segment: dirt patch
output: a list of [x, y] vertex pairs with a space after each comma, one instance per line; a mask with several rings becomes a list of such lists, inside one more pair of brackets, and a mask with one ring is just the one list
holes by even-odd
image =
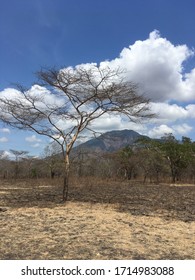
[[8, 210], [0, 212], [0, 228], [1, 236], [0, 259], [195, 259], [195, 229], [194, 202], [195, 186], [144, 186], [138, 183], [130, 184], [126, 182], [98, 182], [94, 185], [88, 182], [81, 181], [79, 186], [75, 183], [72, 187], [70, 194], [70, 201], [64, 205], [59, 203], [61, 196], [61, 187], [46, 186], [36, 183], [15, 182], [11, 184], [5, 181], [0, 188], [0, 208]]

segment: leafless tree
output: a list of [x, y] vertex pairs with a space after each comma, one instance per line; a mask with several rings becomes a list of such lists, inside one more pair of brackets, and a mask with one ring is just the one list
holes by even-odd
[[2, 150], [0, 150], [0, 159], [3, 159], [4, 155], [4, 151]]
[[[57, 144], [59, 143], [53, 142], [49, 144], [44, 148], [43, 156], [42, 154], [44, 161], [49, 169], [50, 173], [51, 180], [52, 179], [53, 179], [59, 166], [61, 162], [61, 158], [60, 156], [61, 152], [60, 145]], [[60, 173], [59, 169], [58, 172]], [[60, 161], [59, 159], [60, 157]]]
[[19, 160], [26, 156], [29, 152], [27, 151], [19, 151], [11, 149], [10, 148], [10, 152], [15, 156], [15, 179], [19, 178], [18, 177], [19, 169]]
[[19, 151], [11, 149], [10, 148], [10, 152], [15, 156], [15, 160], [18, 161], [19, 161], [19, 159], [24, 157], [30, 152], [26, 151]]
[[36, 165], [37, 158], [35, 156], [27, 155], [23, 155], [25, 156], [21, 157], [22, 162], [22, 166], [24, 170], [23, 174], [24, 174], [25, 177], [32, 178], [33, 176], [33, 166]]
[[153, 116], [150, 111], [149, 100], [142, 95], [138, 94], [138, 90], [136, 85], [130, 82], [124, 81], [124, 72], [119, 69], [111, 69], [107, 67], [97, 67], [95, 64], [90, 66], [81, 66], [74, 68], [70, 67], [59, 70], [55, 69], [43, 70], [37, 73], [39, 80], [39, 85], [34, 85], [31, 89], [27, 90], [19, 86], [17, 94], [11, 98], [4, 96], [0, 96], [0, 103], [1, 109], [0, 116], [0, 120], [6, 124], [21, 129], [25, 129], [33, 131], [41, 135], [48, 136], [59, 144], [61, 148], [64, 160], [64, 174], [63, 201], [67, 201], [70, 163], [69, 158], [71, 151], [75, 142], [82, 133], [87, 130], [92, 131], [92, 125], [97, 119], [106, 114], [118, 114], [125, 115], [131, 121], [135, 122], [141, 119], [150, 118]]
[[5, 179], [6, 178], [8, 177], [9, 169], [10, 169], [9, 166], [10, 161], [9, 158], [8, 153], [7, 155], [6, 151], [2, 150], [0, 150], [0, 176]]

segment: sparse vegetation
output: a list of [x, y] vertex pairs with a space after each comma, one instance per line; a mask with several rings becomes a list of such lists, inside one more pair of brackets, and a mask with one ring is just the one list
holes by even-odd
[[[136, 140], [130, 145], [126, 147], [126, 139], [121, 131], [121, 137], [117, 136], [116, 140], [111, 139], [108, 151], [102, 151], [98, 145], [98, 137], [94, 146], [90, 145], [94, 140], [88, 142], [88, 145], [82, 145], [75, 148], [70, 158], [71, 164], [70, 172], [71, 176], [79, 178], [92, 176], [96, 180], [103, 178], [108, 180], [116, 178], [127, 180], [135, 179], [145, 183], [149, 182], [160, 183], [195, 183], [195, 143], [183, 136], [182, 141], [177, 141], [173, 135], [167, 135], [161, 139], [157, 140], [146, 138]], [[12, 159], [3, 156], [3, 150], [0, 161], [0, 175], [1, 179], [8, 179], [46, 178], [63, 177], [63, 156], [54, 142], [46, 147], [41, 158], [35, 158], [28, 156], [26, 150], [25, 155]], [[118, 145], [117, 141], [124, 139], [123, 148], [118, 149]], [[103, 146], [104, 135], [101, 136], [100, 146]], [[105, 138], [107, 146], [110, 138]], [[23, 151], [14, 151], [14, 153], [24, 153]]]
[[[48, 147], [45, 152], [45, 157], [38, 159], [26, 157], [17, 158], [17, 162], [4, 157], [1, 152], [0, 216], [1, 238], [0, 259], [195, 259], [195, 245], [193, 237], [195, 230], [195, 214], [194, 199], [195, 195], [194, 172], [194, 143], [183, 138], [183, 142], [171, 142], [171, 145], [176, 145], [177, 157], [181, 154], [185, 163], [180, 165], [177, 181], [172, 184], [172, 170], [167, 158], [169, 149], [169, 142], [149, 141], [110, 153], [90, 156], [79, 151], [79, 156], [72, 157], [72, 169], [70, 169], [70, 181], [71, 187], [69, 195], [69, 200], [65, 205], [60, 203], [61, 199], [61, 189], [63, 185], [63, 164], [59, 156], [52, 147]], [[17, 163], [18, 169], [15, 177], [15, 167]], [[185, 157], [183, 151], [188, 151]], [[55, 176], [51, 176], [54, 172]]]
[[126, 180], [95, 180], [89, 177], [78, 179], [74, 177], [71, 181], [69, 200], [66, 204], [59, 204], [61, 193], [60, 184], [64, 184], [62, 179], [57, 179], [5, 181], [1, 182], [0, 193], [0, 207], [6, 211], [0, 211], [0, 224], [1, 238], [0, 259], [191, 259], [195, 258], [194, 250], [195, 214], [194, 201], [195, 185], [174, 185], [166, 184], [158, 185]]

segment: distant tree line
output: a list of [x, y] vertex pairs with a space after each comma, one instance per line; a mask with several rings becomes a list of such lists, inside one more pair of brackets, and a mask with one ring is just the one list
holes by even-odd
[[85, 161], [78, 157], [76, 163], [79, 168], [79, 174], [84, 176], [88, 175], [107, 178], [118, 178], [130, 180], [142, 180], [143, 183], [148, 182], [160, 183], [161, 182], [170, 182], [174, 183], [179, 182], [195, 182], [195, 142], [192, 142], [190, 138], [183, 136], [181, 141], [177, 140], [172, 134], [167, 134], [160, 139], [156, 140], [144, 137], [143, 139], [139, 139], [133, 146], [128, 146], [116, 152], [108, 154], [104, 154], [103, 156], [92, 157]]
[[[89, 155], [84, 151], [80, 151], [70, 158], [71, 162], [70, 176], [83, 177], [92, 177], [110, 179], [118, 178], [124, 180], [139, 180], [144, 183], [148, 182], [153, 183], [167, 182], [172, 183], [180, 182], [195, 183], [195, 142], [192, 142], [190, 138], [183, 136], [181, 141], [177, 140], [172, 134], [168, 134], [157, 140], [147, 138], [139, 139], [134, 145], [126, 147], [116, 152], [103, 154], [102, 155], [94, 153]], [[3, 156], [3, 151], [0, 152], [0, 175], [2, 179], [14, 179], [29, 178], [34, 179], [47, 177], [53, 179], [56, 177], [63, 177], [63, 158], [57, 145], [54, 143], [47, 146], [44, 151], [41, 158], [34, 158], [29, 156], [27, 151], [21, 151], [11, 150], [14, 157], [12, 159]]]
[[60, 156], [55, 154], [52, 145], [48, 145], [45, 149], [41, 157], [36, 157], [30, 156], [28, 151], [10, 150], [10, 157], [5, 156], [4, 150], [0, 152], [0, 175], [1, 179], [27, 179], [50, 178], [54, 178], [54, 176], [59, 176], [62, 172], [62, 161]]

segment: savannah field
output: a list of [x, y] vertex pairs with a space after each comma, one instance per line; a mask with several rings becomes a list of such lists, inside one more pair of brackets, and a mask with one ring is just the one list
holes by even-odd
[[65, 204], [61, 203], [62, 183], [59, 179], [49, 180], [38, 180], [26, 181], [20, 180], [10, 181], [2, 180], [0, 184], [0, 237], [1, 241], [0, 252], [0, 259], [9, 260], [44, 259], [48, 260], [63, 259], [95, 259], [105, 260], [130, 259], [138, 260], [169, 259], [195, 259], [195, 185], [145, 184], [138, 182], [110, 180], [99, 180], [91, 178], [72, 179], [70, 183], [69, 200]]

